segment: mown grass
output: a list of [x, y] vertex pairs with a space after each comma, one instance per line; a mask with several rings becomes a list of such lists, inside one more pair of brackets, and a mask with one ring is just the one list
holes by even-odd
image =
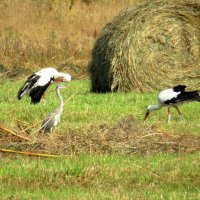
[[[183, 155], [162, 153], [155, 155], [138, 156], [130, 155], [125, 156], [114, 154], [108, 155], [82, 154], [79, 156], [72, 156], [55, 159], [38, 159], [19, 156], [11, 158], [2, 158], [0, 162], [0, 180], [1, 199], [186, 199], [199, 199], [200, 171], [199, 152]], [[115, 123], [126, 116], [131, 115], [138, 120], [143, 120], [146, 105], [156, 103], [156, 96], [157, 92], [143, 94], [131, 92], [130, 93], [98, 94], [93, 94], [89, 92], [89, 81], [84, 80], [80, 81], [73, 81], [67, 84], [67, 88], [61, 92], [66, 101], [71, 94], [78, 93], [65, 105], [61, 123], [53, 134], [63, 134], [68, 127], [74, 129], [78, 128], [84, 131], [89, 126], [98, 126], [105, 123], [109, 125]], [[39, 122], [52, 110], [57, 106], [57, 101], [54, 90], [55, 85], [51, 85], [47, 94], [46, 104], [30, 105], [30, 99], [25, 97], [20, 102], [16, 98], [16, 93], [24, 81], [1, 81], [0, 88], [1, 93], [0, 100], [0, 122], [7, 127], [17, 129], [18, 120], [26, 122], [32, 125]], [[185, 104], [181, 108], [185, 118], [184, 122], [180, 122], [178, 115], [175, 115], [171, 124], [166, 124], [166, 110], [164, 109], [152, 114], [146, 123], [150, 126], [154, 125], [167, 132], [171, 132], [179, 134], [199, 134], [200, 106], [196, 103]]]
[[78, 199], [186, 199], [199, 199], [200, 189], [199, 190], [200, 179], [199, 174], [200, 166], [198, 158], [200, 154], [197, 154], [185, 156], [169, 155], [160, 154], [155, 156], [143, 157], [130, 156], [124, 157], [115, 155], [109, 156], [104, 155], [100, 156], [88, 155], [84, 155], [77, 157], [50, 160], [28, 159], [20, 157], [12, 161], [8, 160], [1, 161], [0, 175], [1, 177], [1, 197], [4, 199], [8, 198], [17, 199]]
[[[90, 83], [86, 80], [79, 81], [73, 81], [66, 85], [66, 89], [61, 91], [63, 97], [65, 101], [72, 95], [76, 93], [70, 101], [65, 104], [63, 115], [62, 117], [63, 121], [56, 131], [59, 133], [66, 127], [77, 128], [91, 126], [98, 126], [103, 123], [109, 124], [114, 123], [127, 116], [131, 115], [139, 120], [143, 120], [146, 110], [147, 105], [157, 103], [157, 97], [158, 91], [151, 93], [144, 93], [146, 94], [132, 92], [126, 93], [114, 93], [100, 94], [90, 93]], [[0, 121], [6, 125], [15, 128], [17, 120], [21, 120], [33, 125], [40, 122], [45, 116], [58, 106], [58, 101], [55, 92], [56, 84], [51, 85], [47, 93], [46, 100], [46, 104], [41, 103], [36, 105], [30, 104], [30, 99], [26, 97], [19, 101], [17, 100], [16, 96], [19, 89], [22, 85], [24, 81], [12, 81], [8, 80], [2, 82], [0, 86], [0, 90], [3, 95], [0, 96]], [[165, 108], [151, 114], [145, 123], [157, 126], [164, 130], [182, 134], [199, 134], [200, 123], [199, 125], [200, 117], [199, 115], [200, 111], [200, 107], [198, 102], [181, 105], [180, 109], [184, 115], [184, 120], [181, 121], [176, 111], [172, 109], [173, 116], [170, 124], [167, 123], [167, 109]]]

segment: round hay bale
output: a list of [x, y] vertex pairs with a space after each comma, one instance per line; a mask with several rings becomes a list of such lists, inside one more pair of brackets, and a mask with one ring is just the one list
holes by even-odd
[[178, 84], [186, 84], [191, 89], [195, 88], [200, 90], [200, 0], [194, 1], [189, 0], [179, 1], [165, 1], [152, 1], [143, 3], [135, 7], [127, 9], [114, 18], [111, 23], [106, 25], [97, 39], [93, 49], [91, 59], [89, 63], [89, 72], [91, 80], [91, 91], [96, 92], [123, 91], [127, 91], [134, 90], [143, 92], [155, 89], [161, 89]]

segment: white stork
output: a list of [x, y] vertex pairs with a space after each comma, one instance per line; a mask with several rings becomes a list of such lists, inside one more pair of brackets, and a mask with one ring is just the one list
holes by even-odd
[[163, 107], [167, 107], [168, 109], [168, 121], [169, 123], [171, 118], [170, 107], [174, 107], [177, 111], [181, 118], [182, 118], [182, 115], [178, 107], [178, 105], [185, 103], [185, 102], [200, 101], [200, 97], [198, 93], [198, 91], [191, 91], [189, 92], [185, 91], [186, 86], [184, 85], [178, 85], [173, 88], [169, 89], [166, 89], [160, 92], [158, 96], [158, 104], [156, 105], [150, 105], [147, 107], [147, 111], [144, 120], [146, 120], [146, 119], [152, 111], [157, 110], [158, 110]]
[[17, 98], [20, 100], [24, 95], [28, 94], [31, 98], [31, 103], [35, 103], [33, 104], [39, 103], [49, 85], [53, 82], [62, 82], [71, 81], [71, 75], [64, 73], [59, 72], [55, 69], [50, 67], [46, 67], [48, 68], [44, 68], [28, 77], [26, 81], [23, 86], [18, 92]]

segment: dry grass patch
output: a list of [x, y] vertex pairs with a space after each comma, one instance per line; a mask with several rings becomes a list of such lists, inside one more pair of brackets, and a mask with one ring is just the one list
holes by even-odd
[[176, 153], [181, 154], [197, 152], [200, 148], [200, 136], [189, 135], [179, 135], [166, 132], [159, 130], [158, 127], [146, 125], [142, 122], [135, 120], [133, 116], [130, 116], [113, 125], [109, 125], [103, 124], [98, 127], [91, 127], [85, 130], [81, 129], [76, 130], [68, 129], [65, 134], [61, 134], [59, 135], [55, 133], [47, 135], [38, 134], [33, 136], [29, 131], [24, 135], [32, 140], [31, 142], [23, 140], [23, 139], [3, 133], [1, 133], [1, 138], [0, 144], [2, 149], [10, 149], [19, 151], [40, 153], [62, 155], [77, 155], [86, 153], [93, 154], [111, 154], [115, 153], [123, 155], [132, 154], [137, 154], [141, 155], [163, 153]]
[[[37, 0], [34, 1], [30, 0], [9, 0], [0, 2], [0, 58], [2, 66], [6, 69], [12, 71], [12, 75], [18, 75], [22, 72], [26, 72], [24, 69], [32, 71], [45, 66], [52, 65], [61, 66], [63, 65], [68, 66], [77, 65], [81, 67], [86, 67], [88, 62], [88, 58], [95, 39], [104, 25], [109, 21], [122, 9], [134, 3], [134, 0], [130, 1], [112, 1], [99, 3], [95, 2], [88, 4], [84, 3], [80, 0], [74, 1], [73, 7], [69, 10], [70, 1], [53, 1], [49, 0], [45, 1]], [[0, 66], [0, 73], [2, 71]]]

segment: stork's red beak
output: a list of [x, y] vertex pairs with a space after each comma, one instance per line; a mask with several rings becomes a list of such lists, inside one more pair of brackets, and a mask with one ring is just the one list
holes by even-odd
[[55, 75], [54, 76], [55, 82], [67, 82], [71, 81], [71, 75], [64, 73], [59, 73]]
[[56, 82], [64, 82], [64, 79], [63, 78], [59, 78], [54, 81]]
[[145, 116], [144, 121], [146, 120], [150, 113], [151, 112], [147, 111]]

